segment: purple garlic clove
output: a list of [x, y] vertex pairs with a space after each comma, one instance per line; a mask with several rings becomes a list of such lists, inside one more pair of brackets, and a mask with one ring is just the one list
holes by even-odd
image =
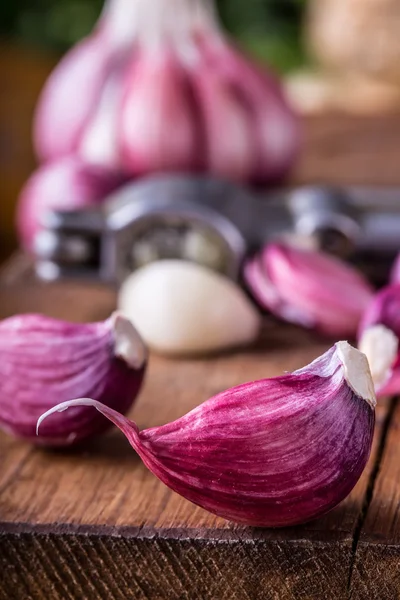
[[19, 196], [17, 211], [17, 227], [21, 243], [24, 249], [30, 252], [35, 253], [35, 239], [38, 233], [43, 230], [42, 222], [45, 214], [50, 211], [60, 211], [81, 209], [98, 206], [110, 192], [114, 191], [123, 181], [122, 176], [116, 172], [88, 164], [75, 156], [68, 156], [39, 167], [31, 176], [25, 184]]
[[148, 468], [166, 485], [192, 502], [228, 520], [255, 526], [277, 527], [302, 523], [326, 513], [347, 496], [358, 480], [368, 460], [373, 437], [375, 414], [375, 393], [366, 357], [343, 340], [307, 366], [291, 374], [244, 384], [218, 394], [176, 421], [162, 426], [140, 431], [135, 423], [96, 401], [85, 398], [63, 403], [44, 414], [38, 421], [38, 427], [49, 414], [71, 407], [93, 406], [121, 429]]
[[98, 416], [94, 418], [93, 412], [85, 407], [77, 407], [65, 417], [58, 415], [43, 426], [39, 437], [35, 436], [36, 421], [42, 413], [60, 402], [77, 396], [88, 395], [123, 413], [131, 407], [141, 387], [147, 363], [147, 350], [131, 322], [118, 313], [114, 314], [104, 322], [85, 324], [70, 323], [34, 314], [25, 314], [12, 317], [0, 322], [0, 428], [16, 436], [43, 445], [58, 446], [69, 445], [101, 433], [108, 428], [104, 419]]
[[247, 285], [259, 303], [273, 314], [287, 321], [318, 330], [324, 334], [335, 337], [348, 337], [355, 336], [360, 319], [373, 295], [372, 288], [365, 278], [354, 268], [331, 255], [282, 243], [273, 243], [268, 245], [245, 265], [244, 274]]

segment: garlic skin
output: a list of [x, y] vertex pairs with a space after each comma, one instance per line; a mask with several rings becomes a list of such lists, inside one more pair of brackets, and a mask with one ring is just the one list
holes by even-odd
[[99, 434], [108, 429], [103, 419], [93, 418], [92, 412], [83, 407], [77, 408], [65, 419], [59, 415], [46, 424], [38, 438], [35, 434], [36, 422], [42, 412], [54, 406], [62, 400], [66, 400], [83, 394], [89, 395], [124, 413], [131, 407], [141, 387], [147, 364], [147, 351], [139, 335], [129, 321], [119, 313], [115, 313], [104, 322], [84, 324], [70, 323], [35, 314], [17, 315], [0, 322], [0, 428], [13, 435], [41, 445], [58, 446], [70, 445]]
[[208, 353], [248, 344], [254, 341], [259, 332], [261, 321], [259, 314], [239, 287], [232, 281], [200, 265], [180, 260], [164, 260], [155, 262], [136, 271], [126, 279], [120, 290], [118, 304], [119, 308], [134, 324], [149, 347], [160, 353], [178, 355]]
[[[377, 371], [377, 397], [400, 394], [400, 352], [395, 352], [395, 339], [387, 339], [378, 346], [374, 337], [374, 326], [380, 325], [392, 332], [395, 338], [400, 338], [400, 283], [385, 287], [375, 294], [364, 313], [359, 328], [358, 336], [360, 349], [365, 350], [370, 361], [372, 370]], [[388, 362], [392, 356], [390, 371], [379, 365], [381, 361]], [[373, 333], [368, 332], [372, 327]], [[373, 340], [371, 343], [371, 335]]]
[[336, 337], [342, 336], [351, 337], [356, 335], [358, 325], [362, 315], [373, 295], [373, 289], [365, 278], [354, 268], [335, 257], [322, 252], [298, 247], [288, 243], [271, 243], [244, 265], [244, 277], [247, 285], [261, 306], [283, 320], [301, 325], [308, 328], [313, 328], [326, 335]]
[[349, 494], [362, 473], [370, 453], [374, 428], [376, 400], [367, 358], [343, 340], [307, 366], [291, 374], [243, 384], [220, 393], [172, 423], [139, 432], [136, 424], [109, 408], [91, 399], [80, 399], [64, 403], [39, 418], [38, 427], [48, 415], [71, 406], [93, 406], [116, 425], [124, 434], [150, 471], [174, 491], [207, 510], [228, 520], [253, 526], [278, 527], [299, 524], [322, 515], [334, 507]]
[[392, 267], [390, 275], [390, 282], [393, 284], [400, 283], [400, 254], [399, 254], [396, 259]]

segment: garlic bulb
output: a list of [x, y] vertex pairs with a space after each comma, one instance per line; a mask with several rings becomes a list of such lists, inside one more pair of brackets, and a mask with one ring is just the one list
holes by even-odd
[[180, 354], [206, 353], [252, 343], [257, 336], [260, 326], [260, 316], [240, 288], [230, 280], [200, 265], [180, 260], [162, 260], [141, 268], [128, 277], [122, 286], [119, 295], [119, 308], [134, 324], [149, 347], [161, 353]]
[[375, 420], [375, 393], [366, 357], [343, 340], [337, 343], [323, 355], [307, 366], [291, 374], [244, 384], [220, 393], [172, 423], [139, 432], [136, 424], [109, 408], [91, 399], [81, 399], [63, 403], [40, 418], [38, 424], [55, 411], [78, 406], [93, 406], [116, 425], [122, 431], [148, 468], [170, 488], [194, 503], [226, 519], [254, 526], [278, 527], [302, 523], [326, 513], [347, 496], [361, 475], [370, 454]]
[[281, 243], [268, 244], [258, 255], [248, 261], [244, 269], [244, 275], [247, 285], [261, 305], [282, 319], [307, 327], [314, 328], [323, 333], [334, 337], [355, 335], [361, 317], [373, 294], [372, 288], [365, 278], [354, 268], [329, 254]]
[[65, 418], [58, 416], [47, 423], [37, 438], [35, 434], [36, 421], [43, 412], [60, 402], [80, 395], [89, 395], [124, 413], [129, 409], [141, 387], [147, 363], [147, 351], [141, 339], [131, 323], [121, 315], [116, 313], [104, 322], [85, 324], [70, 323], [34, 314], [17, 315], [0, 322], [0, 428], [14, 435], [42, 445], [69, 445], [101, 433], [107, 429], [103, 419], [93, 418], [93, 414], [84, 407], [77, 408]]
[[[400, 354], [397, 350], [396, 339], [400, 338], [400, 284], [393, 284], [382, 289], [374, 296], [364, 313], [359, 328], [359, 347], [366, 352], [371, 364], [372, 369], [376, 372], [377, 392], [378, 396], [393, 395], [400, 393]], [[391, 340], [387, 335], [379, 345], [376, 339], [376, 325], [381, 325], [385, 329], [389, 329], [394, 335]], [[389, 373], [386, 367], [386, 363], [389, 359], [392, 365]], [[380, 366], [383, 359], [385, 366]]]
[[79, 155], [87, 162], [119, 169], [133, 176], [162, 171], [205, 172], [235, 180], [265, 183], [282, 178], [290, 169], [297, 154], [299, 137], [297, 120], [284, 96], [280, 85], [269, 73], [253, 64], [232, 46], [221, 30], [210, 0], [108, 0], [98, 25], [91, 36], [81, 42], [66, 55], [51, 75], [41, 95], [35, 116], [34, 139], [37, 153], [41, 160], [48, 161], [71, 153]]

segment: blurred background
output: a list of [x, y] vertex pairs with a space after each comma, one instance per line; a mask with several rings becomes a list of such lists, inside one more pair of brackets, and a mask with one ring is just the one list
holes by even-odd
[[[103, 0], [16, 0], [0, 3], [0, 69], [2, 84], [0, 94], [0, 178], [1, 182], [0, 199], [0, 260], [8, 255], [16, 246], [14, 223], [15, 204], [20, 188], [36, 165], [31, 144], [31, 128], [32, 116], [37, 97], [49, 73], [63, 53], [91, 31], [103, 5]], [[305, 55], [301, 41], [301, 24], [305, 4], [304, 0], [219, 0], [217, 4], [222, 21], [230, 33], [245, 47], [260, 59], [269, 63], [281, 73], [292, 72], [305, 62]]]
[[[217, 0], [216, 4], [222, 23], [228, 31], [248, 52], [269, 65], [282, 76], [286, 90], [295, 108], [305, 119], [329, 112], [348, 114], [353, 118], [400, 112], [400, 2], [396, 0], [260, 0]], [[0, 70], [2, 82], [0, 92], [0, 260], [16, 247], [14, 224], [15, 203], [22, 185], [35, 167], [31, 141], [32, 116], [39, 92], [53, 67], [67, 50], [91, 31], [103, 5], [103, 0], [16, 0], [0, 4]]]

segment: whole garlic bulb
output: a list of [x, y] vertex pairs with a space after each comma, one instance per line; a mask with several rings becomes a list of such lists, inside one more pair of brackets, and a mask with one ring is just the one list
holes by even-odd
[[155, 262], [138, 270], [128, 277], [122, 286], [119, 295], [119, 309], [132, 321], [147, 344], [156, 351], [169, 354], [182, 354], [205, 353], [248, 344], [257, 337], [260, 327], [260, 316], [241, 289], [232, 281], [200, 265], [180, 260], [165, 260]]
[[224, 34], [212, 9], [213, 0], [107, 0], [99, 22], [91, 35], [76, 46], [66, 55], [50, 76], [40, 97], [35, 117], [34, 142], [37, 154], [44, 162], [72, 153], [89, 162], [121, 170], [132, 176], [169, 171], [204, 172], [234, 180], [264, 183], [281, 179], [291, 167], [299, 149], [299, 136], [297, 119], [286, 99], [279, 83], [272, 75], [236, 50]]

